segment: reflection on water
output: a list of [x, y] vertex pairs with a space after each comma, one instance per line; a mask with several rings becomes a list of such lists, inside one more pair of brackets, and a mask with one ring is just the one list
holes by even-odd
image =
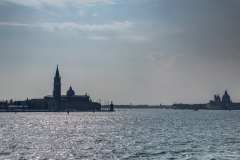
[[197, 111], [146, 109], [119, 110], [113, 113], [70, 113], [70, 115], [63, 113], [0, 113], [0, 159], [98, 159], [156, 159], [164, 159], [213, 160], [240, 159], [240, 111]]

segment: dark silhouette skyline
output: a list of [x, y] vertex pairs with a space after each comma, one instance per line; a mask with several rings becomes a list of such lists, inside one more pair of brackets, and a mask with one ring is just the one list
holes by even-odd
[[42, 98], [36, 99], [37, 98], [29, 99], [27, 98], [26, 100], [22, 101], [17, 100], [17, 101], [10, 100], [9, 102], [7, 101], [0, 102], [0, 111], [15, 111], [13, 112], [21, 111], [25, 111], [52, 112], [65, 112], [69, 113], [70, 111], [72, 112], [85, 111], [114, 111], [113, 104], [113, 102], [107, 106], [102, 106], [101, 103], [94, 102], [88, 94], [82, 95], [75, 95], [75, 91], [73, 89], [71, 85], [69, 89], [66, 93], [66, 95], [62, 95], [61, 92], [61, 77], [60, 72], [58, 66], [57, 66], [54, 78], [53, 85], [53, 90], [52, 95], [48, 95]]

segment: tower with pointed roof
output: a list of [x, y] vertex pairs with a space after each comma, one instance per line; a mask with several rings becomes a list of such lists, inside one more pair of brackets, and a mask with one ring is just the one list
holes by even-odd
[[53, 96], [55, 103], [56, 110], [59, 110], [61, 105], [60, 102], [61, 104], [61, 78], [59, 72], [58, 66], [57, 64], [56, 74], [55, 72], [54, 81]]

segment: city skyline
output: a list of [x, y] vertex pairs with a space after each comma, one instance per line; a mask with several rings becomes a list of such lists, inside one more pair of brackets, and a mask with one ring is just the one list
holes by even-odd
[[221, 94], [227, 89], [234, 101], [240, 101], [240, 72], [239, 68], [240, 56], [239, 34], [240, 22], [238, 21], [240, 4], [237, 0], [226, 1], [222, 0], [218, 1], [195, 1], [185, 0], [181, 1], [154, 0], [132, 1], [106, 0], [47, 0], [2, 0], [0, 4], [0, 57], [0, 99], [22, 99], [40, 97], [52, 93], [52, 81], [53, 69], [59, 64], [62, 76], [62, 93], [67, 92], [70, 83], [77, 92], [83, 94], [87, 92], [95, 99], [112, 100], [117, 104], [171, 104], [176, 102], [191, 103], [207, 102], [215, 94]]
[[[51, 98], [54, 97], [58, 97], [58, 98], [60, 101], [61, 97], [60, 99], [59, 97], [64, 96], [69, 96], [69, 95], [73, 96], [75, 95], [75, 91], [72, 89], [72, 85], [70, 84], [68, 89], [67, 89], [64, 94], [61, 88], [62, 88], [61, 80], [62, 81], [59, 69], [59, 65], [57, 65], [54, 77], [53, 86], [52, 95], [46, 95], [45, 97]], [[229, 91], [225, 90], [224, 93], [221, 99], [221, 94], [217, 93], [218, 94], [214, 94], [214, 98], [213, 102], [210, 98], [209, 104], [214, 103], [220, 103], [220, 105], [222, 100], [223, 104], [224, 104], [226, 100], [228, 104], [229, 103], [234, 103], [231, 99], [227, 92]], [[96, 100], [103, 105], [108, 105], [110, 104], [110, 100], [108, 100], [104, 99], [103, 102], [101, 98], [100, 98]], [[130, 105], [150, 105], [148, 104], [134, 104], [131, 102], [130, 101]], [[24, 100], [28, 101], [29, 99], [29, 97], [34, 99], [34, 97], [29, 96]], [[6, 101], [13, 101], [14, 99], [12, 99], [12, 98], [8, 100], [6, 98]], [[86, 91], [84, 96], [89, 96], [87, 92]], [[200, 104], [208, 103], [209, 102], [202, 102]], [[179, 102], [176, 103], [183, 104], [185, 103]], [[56, 105], [59, 106], [60, 106], [60, 104]], [[172, 104], [174, 105], [176, 102]], [[159, 104], [155, 104], [153, 105], [157, 105]], [[16, 98], [15, 100], [18, 101]], [[111, 102], [112, 104], [112, 99]], [[125, 105], [127, 104], [122, 104]], [[226, 97], [227, 95], [227, 99]], [[160, 105], [162, 105], [161, 103]]]

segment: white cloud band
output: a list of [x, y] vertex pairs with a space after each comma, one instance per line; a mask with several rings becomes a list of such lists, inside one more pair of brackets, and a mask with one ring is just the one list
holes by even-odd
[[91, 32], [107, 32], [111, 31], [114, 32], [119, 31], [123, 31], [131, 28], [132, 26], [133, 28], [133, 23], [128, 21], [124, 21], [122, 22], [114, 22], [107, 24], [81, 24], [73, 22], [54, 23], [50, 23], [32, 24], [23, 23], [11, 22], [0, 22], [0, 26], [15, 27], [22, 27], [37, 28], [41, 28], [48, 31], [54, 31], [63, 30], [72, 31]]
[[85, 5], [105, 4], [111, 5], [109, 4], [114, 4], [114, 1], [112, 0], [2, 0], [2, 2], [0, 2], [0, 4], [6, 2], [29, 7], [40, 8], [44, 6], [62, 7], [70, 5], [74, 6]]

